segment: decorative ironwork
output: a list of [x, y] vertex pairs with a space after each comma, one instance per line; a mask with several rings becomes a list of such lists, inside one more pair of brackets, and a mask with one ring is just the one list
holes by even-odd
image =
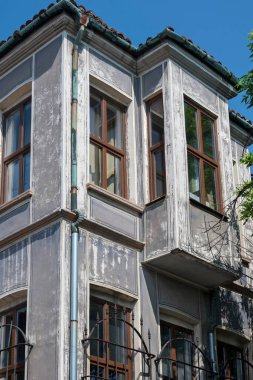
[[176, 338], [167, 341], [163, 346], [160, 353], [155, 360], [157, 375], [160, 378], [168, 380], [213, 380], [217, 379], [217, 373], [213, 372], [212, 363], [205, 354], [195, 343], [188, 339], [184, 338]]
[[[106, 312], [103, 319], [97, 314], [97, 322], [91, 327], [89, 335], [86, 327], [84, 331], [84, 337], [82, 341], [84, 352], [84, 362], [83, 375], [82, 379], [101, 380], [131, 380], [136, 377], [151, 380], [151, 360], [156, 356], [150, 353], [151, 334], [148, 330], [148, 344], [145, 343], [143, 336], [143, 322], [141, 317], [140, 324], [140, 333], [136, 328], [134, 324], [135, 320], [134, 313], [127, 313], [125, 309], [121, 309], [121, 316], [118, 315], [117, 310], [117, 305], [109, 309], [114, 309], [114, 313]], [[141, 368], [141, 372], [138, 371], [138, 377], [135, 373], [137, 367]], [[109, 333], [104, 331], [107, 327]]]
[[21, 370], [24, 371], [24, 365], [26, 361], [27, 361], [33, 346], [29, 342], [25, 334], [21, 328], [13, 324], [0, 324], [0, 379], [9, 379], [12, 373], [15, 378], [19, 375]]
[[218, 380], [249, 380], [253, 379], [253, 365], [247, 360], [243, 358], [237, 357], [238, 358], [228, 359], [222, 368], [220, 368]]

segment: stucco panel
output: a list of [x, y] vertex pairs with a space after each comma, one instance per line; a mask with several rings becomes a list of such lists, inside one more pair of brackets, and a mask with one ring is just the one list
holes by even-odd
[[159, 66], [153, 69], [144, 75], [143, 74], [142, 83], [142, 94], [144, 98], [146, 96], [158, 89], [162, 87], [162, 78], [163, 72], [162, 65]]
[[127, 94], [131, 96], [132, 92], [132, 83], [131, 76], [125, 71], [117, 65], [112, 62], [106, 58], [102, 56], [93, 50], [90, 50], [89, 64], [90, 72], [109, 83]]
[[6, 213], [0, 217], [0, 227], [1, 225], [0, 234], [0, 239], [15, 232], [24, 227], [28, 225], [30, 220], [30, 206], [29, 202], [25, 203]]
[[97, 282], [103, 283], [125, 290], [134, 294], [137, 294], [137, 252], [117, 244], [96, 236], [91, 236], [89, 241], [90, 265], [90, 279]]

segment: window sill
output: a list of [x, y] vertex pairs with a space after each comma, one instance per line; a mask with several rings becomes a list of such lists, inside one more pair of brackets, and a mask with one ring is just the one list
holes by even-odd
[[32, 194], [32, 192], [33, 191], [29, 190], [25, 192], [24, 192], [7, 202], [0, 205], [0, 213], [4, 212], [10, 209], [16, 205], [22, 202], [27, 199], [31, 198]]
[[122, 208], [129, 211], [130, 210], [134, 212], [139, 214], [143, 214], [144, 210], [144, 208], [135, 204], [131, 202], [126, 199], [112, 193], [96, 185], [89, 183], [88, 182], [87, 187], [88, 192], [92, 193], [100, 197], [102, 200], [109, 201], [114, 205], [117, 205]]
[[164, 200], [166, 198], [166, 194], [163, 195], [159, 197], [154, 199], [146, 204], [146, 208], [147, 207], [159, 202], [160, 201]]
[[226, 222], [228, 221], [228, 217], [225, 214], [211, 208], [191, 198], [190, 199], [190, 204], [200, 209], [201, 209], [206, 212], [215, 216], [220, 219], [224, 219], [222, 220]]

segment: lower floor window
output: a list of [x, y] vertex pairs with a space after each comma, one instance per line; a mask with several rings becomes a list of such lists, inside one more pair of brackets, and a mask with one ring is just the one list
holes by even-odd
[[218, 363], [219, 369], [220, 379], [225, 380], [244, 380], [243, 356], [242, 351], [238, 348], [228, 344], [218, 341], [217, 346]]
[[90, 378], [93, 380], [97, 379], [122, 380], [132, 380], [131, 373], [130, 328], [129, 330], [130, 311], [114, 305], [114, 306], [105, 302], [94, 299], [92, 298], [90, 310], [90, 329], [91, 333], [90, 348]]
[[192, 380], [193, 376], [193, 355], [192, 351], [193, 331], [171, 324], [161, 321], [160, 327], [161, 331], [162, 360], [161, 363], [162, 369], [163, 379], [169, 380]]
[[12, 309], [6, 312], [0, 313], [0, 379], [11, 380], [24, 380], [25, 354], [25, 348], [26, 350], [24, 335], [22, 335], [26, 333], [26, 306], [22, 305]]

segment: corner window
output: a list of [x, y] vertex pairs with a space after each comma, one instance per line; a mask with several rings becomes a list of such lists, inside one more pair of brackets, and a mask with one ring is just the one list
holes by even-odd
[[26, 101], [18, 106], [10, 112], [4, 115], [4, 128], [3, 161], [3, 181], [2, 185], [3, 201], [7, 202], [23, 192], [24, 192], [30, 188], [30, 149], [31, 127], [31, 101]]
[[90, 182], [103, 188], [115, 194], [126, 197], [126, 184], [125, 143], [125, 109], [122, 105], [115, 102], [104, 95], [94, 90], [91, 90], [90, 101]]
[[148, 127], [149, 147], [149, 151], [150, 191], [150, 195], [151, 201], [162, 196], [165, 194], [165, 171], [164, 148], [164, 116], [162, 96], [161, 95], [150, 101], [147, 105]]
[[96, 379], [100, 378], [112, 380], [116, 379], [121, 380], [128, 380], [132, 379], [131, 372], [131, 354], [130, 350], [131, 344], [130, 339], [130, 329], [129, 325], [130, 319], [130, 311], [118, 306], [109, 304], [100, 300], [92, 299], [90, 309], [90, 329], [92, 333], [90, 340], [90, 379]]
[[0, 379], [10, 379], [25, 380], [25, 372], [26, 346], [24, 336], [26, 332], [26, 305], [22, 306], [19, 306], [7, 312], [0, 313]]
[[221, 211], [221, 199], [219, 185], [218, 174], [219, 168], [217, 156], [217, 150], [215, 120], [205, 112], [193, 105], [186, 100], [184, 104], [186, 138], [187, 142], [188, 158], [188, 173], [190, 198], [216, 211]]

